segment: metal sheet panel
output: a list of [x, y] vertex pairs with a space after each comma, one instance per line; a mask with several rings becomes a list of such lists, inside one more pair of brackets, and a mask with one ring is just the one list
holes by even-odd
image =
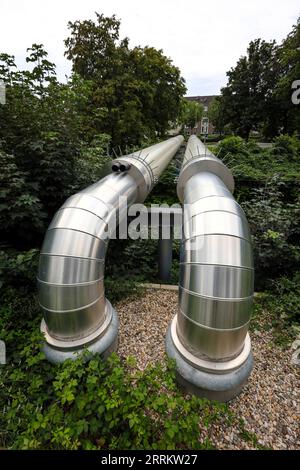
[[[222, 360], [238, 353], [242, 350], [251, 314], [254, 276], [251, 237], [245, 214], [233, 197], [231, 191], [233, 186], [229, 170], [214, 156], [209, 152], [197, 137], [193, 136], [189, 139], [181, 172], [183, 176], [179, 175], [180, 193], [184, 203], [184, 237], [181, 248], [179, 291], [179, 308], [177, 330], [178, 336], [187, 350], [197, 357], [203, 356], [215, 360]], [[224, 184], [228, 180], [228, 187]]]

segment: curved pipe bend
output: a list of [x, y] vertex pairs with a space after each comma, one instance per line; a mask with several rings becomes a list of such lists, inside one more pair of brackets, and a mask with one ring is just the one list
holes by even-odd
[[109, 239], [111, 223], [115, 220], [119, 222], [127, 213], [127, 207], [136, 202], [142, 202], [155, 184], [154, 174], [160, 175], [175, 154], [183, 141], [183, 137], [179, 136], [119, 159], [115, 162], [119, 165], [123, 163], [129, 171], [123, 172], [114, 172], [103, 179], [69, 198], [56, 213], [46, 233], [40, 256], [38, 279], [39, 300], [43, 313], [42, 330], [45, 334], [47, 343], [56, 348], [76, 348], [95, 340], [109, 324], [111, 317], [111, 306], [105, 297], [104, 278], [105, 255]]
[[231, 173], [220, 160], [210, 153], [196, 136], [191, 136], [188, 143], [178, 183], [178, 193], [184, 206], [184, 234], [181, 250], [179, 290], [179, 311], [177, 317], [177, 335], [184, 347], [195, 357], [218, 361], [226, 361], [236, 356], [242, 351], [247, 333], [251, 312], [253, 293], [254, 275], [251, 238], [246, 217], [242, 209], [232, 196], [233, 180]]

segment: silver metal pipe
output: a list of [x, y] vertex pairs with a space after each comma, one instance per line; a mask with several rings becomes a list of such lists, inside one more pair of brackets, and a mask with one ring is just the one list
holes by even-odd
[[[179, 310], [170, 333], [179, 352], [193, 367], [207, 372], [212, 370], [216, 373], [228, 372], [239, 367], [249, 359], [251, 352], [248, 328], [251, 312], [253, 295], [254, 275], [251, 238], [245, 214], [233, 197], [234, 182], [230, 170], [216, 157], [212, 154], [196, 136], [191, 136], [188, 142], [177, 187], [178, 195], [184, 207], [183, 239], [181, 249], [179, 291]], [[203, 378], [199, 378], [199, 387], [203, 386], [202, 382]], [[209, 393], [203, 394], [209, 397]]]
[[[183, 137], [179, 136], [118, 159], [113, 162], [113, 173], [82, 191], [70, 197], [56, 213], [46, 233], [40, 256], [38, 279], [39, 301], [44, 314], [41, 329], [45, 336], [46, 343], [45, 352], [51, 362], [60, 362], [69, 357], [73, 357], [73, 353], [92, 343], [102, 341], [116, 315], [109, 301], [105, 298], [104, 275], [105, 255], [109, 239], [111, 223], [115, 220], [119, 223], [126, 216], [128, 207], [136, 202], [143, 202], [153, 187], [157, 178], [168, 164], [182, 143]], [[116, 172], [121, 165], [125, 165], [126, 171]], [[127, 204], [120, 203], [121, 199], [127, 200]]]
[[[184, 238], [182, 244], [182, 251], [179, 287], [179, 305], [177, 333], [184, 346], [197, 357], [219, 360], [227, 360], [239, 354], [243, 347], [248, 328], [252, 304], [254, 276], [252, 254], [251, 238], [247, 221], [244, 212], [232, 196], [233, 180], [228, 170], [204, 145], [196, 136], [192, 136], [188, 143], [178, 184], [179, 194], [183, 199], [184, 207]], [[182, 180], [187, 179], [185, 183], [182, 193]], [[217, 172], [213, 166], [218, 165]], [[211, 171], [207, 171], [212, 164]], [[225, 182], [229, 182], [229, 189]], [[189, 176], [184, 175], [188, 172]]]

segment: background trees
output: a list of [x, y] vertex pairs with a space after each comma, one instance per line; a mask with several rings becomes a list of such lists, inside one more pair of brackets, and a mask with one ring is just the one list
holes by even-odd
[[225, 122], [225, 118], [224, 101], [221, 96], [216, 96], [211, 102], [208, 109], [208, 116], [211, 121], [214, 125], [216, 129], [216, 132], [220, 134], [224, 132]]
[[89, 94], [89, 88], [75, 79], [66, 85], [58, 83], [55, 73], [55, 66], [47, 60], [47, 55], [42, 46], [34, 44], [28, 51], [27, 61], [33, 63], [32, 71], [19, 71], [14, 62], [14, 57], [4, 54], [0, 54], [0, 77], [6, 85], [6, 104], [0, 107], [0, 149], [3, 168], [0, 177], [1, 197], [0, 214], [0, 230], [2, 238], [14, 245], [39, 243], [46, 225], [59, 205], [71, 194], [77, 179], [75, 168], [77, 159], [82, 152], [82, 132], [85, 126], [84, 119], [79, 110], [85, 103]]
[[183, 99], [182, 106], [181, 115], [179, 121], [180, 119], [180, 123], [188, 127], [193, 128], [197, 122], [201, 121], [202, 115], [203, 117], [204, 108], [202, 104], [194, 101], [184, 100]]
[[294, 80], [300, 80], [300, 19], [299, 17], [297, 25], [295, 25], [290, 33], [279, 47], [278, 52], [280, 63], [280, 77], [277, 83], [274, 92], [274, 96], [280, 113], [282, 132], [291, 134], [295, 131], [299, 133], [300, 125], [300, 115], [299, 108], [292, 103], [290, 98], [291, 94], [291, 86]]
[[221, 97], [216, 100], [211, 111], [211, 118], [216, 127], [223, 131], [225, 125], [232, 132], [247, 139], [251, 131], [257, 131], [267, 138], [283, 133], [292, 134], [299, 131], [300, 122], [299, 109], [291, 103], [292, 85], [293, 81], [299, 79], [300, 75], [300, 20], [280, 46], [273, 41], [269, 42], [259, 39], [250, 42], [247, 50], [247, 54], [239, 59], [235, 67], [227, 72], [228, 83], [221, 91]]
[[258, 39], [249, 44], [247, 51], [247, 56], [241, 57], [236, 66], [227, 72], [228, 80], [227, 86], [222, 89], [222, 102], [223, 119], [225, 123], [230, 125], [235, 132], [242, 137], [248, 138], [249, 134], [251, 130], [258, 130], [263, 123], [265, 123], [272, 109], [272, 91], [278, 78], [278, 64], [276, 60], [277, 48], [274, 41], [269, 43]]
[[151, 47], [140, 47], [130, 48], [128, 38], [119, 40], [120, 21], [113, 16], [109, 18], [96, 13], [96, 22], [88, 21], [69, 23], [70, 37], [65, 40], [67, 57], [73, 62], [73, 73], [67, 83], [59, 83], [56, 76], [55, 65], [49, 61], [42, 45], [35, 44], [27, 50], [26, 60], [31, 66], [31, 70], [17, 70], [14, 57], [6, 53], [0, 54], [0, 78], [6, 85], [6, 105], [0, 105], [0, 155], [3, 168], [0, 177], [0, 232], [2, 239], [19, 248], [39, 245], [46, 227], [55, 212], [68, 196], [98, 179], [107, 163], [111, 147], [122, 147], [123, 153], [163, 135], [180, 113], [181, 101], [186, 89], [179, 70], [162, 52]]
[[175, 121], [178, 115], [181, 100], [186, 90], [183, 79], [178, 68], [173, 65], [171, 60], [163, 55], [163, 51], [150, 47], [139, 47], [129, 48], [129, 38], [119, 39], [119, 33], [120, 21], [113, 15], [110, 19], [96, 13], [96, 22], [89, 20], [69, 23], [70, 37], [66, 39], [65, 44], [67, 49], [66, 56], [73, 62], [73, 71], [83, 78], [91, 81], [93, 92], [87, 111], [91, 108], [101, 110], [102, 116], [98, 123], [97, 131], [101, 130], [111, 135], [113, 145], [127, 144], [140, 144], [145, 136], [152, 137], [157, 133], [162, 136], [169, 127], [170, 122]]

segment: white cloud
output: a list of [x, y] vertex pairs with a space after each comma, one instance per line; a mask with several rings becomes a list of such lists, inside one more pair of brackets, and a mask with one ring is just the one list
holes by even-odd
[[0, 51], [14, 54], [20, 66], [24, 66], [24, 55], [27, 47], [34, 43], [43, 43], [52, 61], [56, 63], [60, 79], [70, 72], [70, 64], [64, 57], [64, 47], [63, 40], [68, 36], [67, 21], [72, 20], [94, 18], [94, 11], [110, 16], [114, 13], [122, 20], [121, 35], [130, 37], [131, 45], [149, 45], [163, 49], [165, 54], [172, 58], [175, 64], [179, 66], [187, 82], [189, 94], [215, 94], [226, 82], [226, 73], [245, 52], [250, 40], [260, 37], [267, 40], [274, 39], [281, 41], [291, 29], [300, 13], [298, 0], [217, 0], [190, 0], [186, 2], [179, 0], [85, 0], [0, 0]]

